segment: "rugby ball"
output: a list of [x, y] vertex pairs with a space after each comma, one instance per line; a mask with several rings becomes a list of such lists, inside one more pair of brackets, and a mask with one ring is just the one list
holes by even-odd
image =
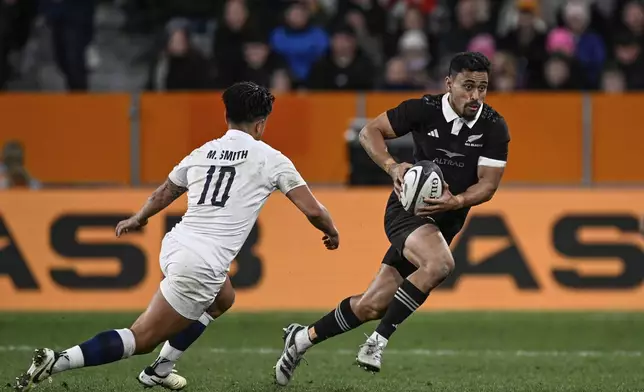
[[424, 206], [424, 198], [436, 199], [442, 196], [444, 179], [440, 167], [433, 162], [426, 160], [418, 162], [407, 171], [404, 176], [400, 200], [405, 210], [415, 214], [420, 206]]

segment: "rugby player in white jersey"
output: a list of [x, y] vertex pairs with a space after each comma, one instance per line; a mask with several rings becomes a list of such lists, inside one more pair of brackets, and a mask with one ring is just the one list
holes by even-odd
[[287, 196], [318, 230], [324, 233], [323, 242], [327, 249], [337, 249], [340, 237], [327, 210], [316, 199], [290, 160], [278, 151], [260, 141], [275, 99], [268, 90], [253, 83], [244, 82], [233, 85], [223, 93], [228, 131], [223, 137], [208, 142], [183, 159], [172, 171], [165, 183], [153, 193], [139, 212], [116, 226], [116, 237], [144, 226], [150, 218], [168, 206], [187, 191], [188, 208], [181, 221], [163, 238], [160, 256], [160, 263], [164, 278], [148, 307], [131, 327], [105, 331], [82, 343], [60, 352], [47, 348], [37, 349], [29, 369], [17, 379], [15, 390], [26, 391], [55, 374], [72, 369], [102, 365], [137, 355], [150, 353], [161, 343], [168, 340], [156, 361], [139, 375], [139, 381], [147, 386], [161, 386], [175, 390], [185, 387], [185, 379], [173, 373], [174, 362], [201, 333], [210, 319], [208, 313], [222, 312], [215, 300], [222, 287], [232, 290], [226, 282], [229, 268], [252, 228], [262, 207], [273, 191], [279, 190]]

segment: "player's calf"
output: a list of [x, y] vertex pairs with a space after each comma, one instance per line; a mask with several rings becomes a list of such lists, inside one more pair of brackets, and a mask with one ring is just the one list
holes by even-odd
[[454, 261], [448, 246], [438, 228], [432, 225], [426, 225], [420, 227], [410, 234], [405, 243], [404, 256], [419, 268], [405, 279], [395, 293], [394, 297], [380, 323], [373, 334], [368, 337], [367, 341], [360, 349], [356, 360], [363, 368], [373, 371], [380, 371], [383, 352], [390, 338], [401, 323], [422, 306], [432, 289], [439, 285], [454, 269]]
[[175, 311], [167, 302], [161, 293], [157, 291], [148, 308], [137, 320], [131, 328], [105, 331], [82, 343], [62, 352], [57, 353], [49, 349], [38, 349], [27, 372], [19, 377], [15, 389], [19, 391], [28, 391], [31, 387], [54, 374], [73, 369], [107, 364], [127, 358], [133, 355], [149, 352], [161, 342], [185, 328], [190, 322]]
[[192, 323], [186, 328], [165, 342], [157, 359], [140, 373], [138, 377], [139, 382], [149, 387], [159, 385], [168, 389], [177, 390], [184, 388], [187, 384], [186, 379], [179, 375], [174, 370], [175, 364], [183, 354], [205, 331], [207, 326], [216, 318], [222, 315], [233, 306], [235, 298], [235, 292], [228, 277], [225, 282], [207, 313], [202, 314], [200, 318]]

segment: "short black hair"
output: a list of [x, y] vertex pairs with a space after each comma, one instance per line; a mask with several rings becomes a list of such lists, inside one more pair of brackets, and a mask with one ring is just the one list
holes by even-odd
[[231, 86], [224, 91], [222, 97], [226, 110], [226, 117], [229, 122], [237, 124], [251, 123], [265, 119], [271, 114], [275, 98], [268, 89], [252, 82], [239, 82]]
[[453, 76], [462, 72], [486, 72], [489, 76], [490, 72], [491, 64], [488, 58], [480, 52], [462, 52], [457, 54], [451, 59], [449, 69], [449, 76]]

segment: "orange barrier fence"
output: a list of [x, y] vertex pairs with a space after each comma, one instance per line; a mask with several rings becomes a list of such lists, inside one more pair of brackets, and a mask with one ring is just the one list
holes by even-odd
[[[644, 241], [638, 222], [644, 214], [644, 190], [559, 191], [503, 190], [491, 202], [475, 208], [465, 228], [452, 245], [457, 265], [455, 273], [430, 297], [423, 309], [561, 309], [644, 310]], [[0, 194], [0, 310], [136, 310], [144, 308], [159, 284], [158, 256], [162, 235], [177, 222], [183, 212], [185, 200], [177, 201], [169, 210], [152, 219], [142, 232], [115, 239], [113, 232], [115, 223], [137, 210], [148, 194], [147, 190], [127, 191], [79, 191], [9, 192]], [[383, 212], [388, 193], [386, 189], [327, 190], [315, 192], [333, 215], [341, 233], [341, 248], [336, 251], [325, 251], [318, 233], [285, 197], [278, 195], [271, 197], [260, 216], [258, 225], [235, 261], [232, 278], [238, 292], [235, 310], [284, 310], [329, 309], [346, 296], [360, 292], [366, 287], [377, 270], [388, 243], [383, 231]]]
[[[122, 94], [106, 95], [18, 95], [0, 95], [0, 143], [13, 138], [23, 140], [27, 147], [27, 165], [34, 176], [46, 182], [111, 182], [119, 184], [131, 184], [130, 161], [130, 96]], [[345, 183], [349, 169], [345, 132], [353, 118], [363, 115], [373, 117], [404, 99], [421, 95], [417, 93], [396, 94], [316, 93], [278, 96], [273, 114], [268, 123], [266, 141], [290, 157], [310, 183]], [[506, 182], [549, 184], [580, 184], [583, 174], [583, 100], [581, 94], [522, 94], [490, 95], [488, 102], [507, 118], [512, 138]], [[140, 179], [142, 183], [157, 183], [163, 181], [167, 174], [182, 157], [205, 141], [223, 134], [225, 130], [224, 110], [219, 93], [195, 93], [191, 94], [142, 94], [140, 105], [140, 147]], [[591, 163], [594, 182], [644, 182], [644, 154], [640, 153], [639, 146], [644, 145], [644, 134], [631, 125], [631, 117], [637, 103], [644, 100], [644, 95], [603, 96], [598, 95], [591, 98], [592, 141]]]
[[129, 120], [130, 96], [126, 94], [100, 95], [14, 94], [0, 94], [0, 145], [11, 139], [21, 140], [26, 148], [26, 165], [32, 175], [44, 182], [103, 182], [125, 184], [130, 183], [130, 129]]
[[[316, 94], [312, 95], [286, 95], [277, 97], [273, 113], [268, 122], [264, 140], [272, 146], [287, 155], [296, 165], [304, 177], [311, 182], [344, 183], [348, 174], [346, 147], [344, 135], [351, 121], [355, 116], [356, 94]], [[211, 139], [222, 135], [227, 130], [224, 118], [225, 109], [219, 94], [143, 95], [141, 103], [142, 161], [142, 183], [162, 182], [175, 164], [193, 149]]]

